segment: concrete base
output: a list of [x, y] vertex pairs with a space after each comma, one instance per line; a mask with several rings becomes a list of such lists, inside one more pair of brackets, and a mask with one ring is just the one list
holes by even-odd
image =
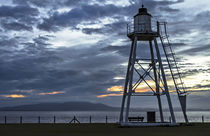
[[179, 124], [177, 123], [153, 123], [139, 122], [128, 122], [126, 123], [124, 122], [119, 124], [123, 127], [139, 127], [137, 126], [141, 127], [140, 126], [144, 127], [145, 125], [145, 127], [148, 126], [179, 126]]

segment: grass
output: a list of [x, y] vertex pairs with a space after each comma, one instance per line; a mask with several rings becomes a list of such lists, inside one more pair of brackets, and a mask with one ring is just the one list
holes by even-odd
[[174, 127], [147, 127], [123, 128], [116, 124], [14, 124], [0, 125], [0, 135], [3, 136], [210, 136], [210, 123], [206, 123], [200, 124], [196, 123], [198, 124], [183, 125]]

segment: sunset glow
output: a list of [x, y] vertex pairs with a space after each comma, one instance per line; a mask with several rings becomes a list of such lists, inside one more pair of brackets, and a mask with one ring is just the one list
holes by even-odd
[[6, 98], [25, 98], [26, 96], [18, 94], [13, 94], [9, 95], [2, 95]]
[[123, 86], [113, 86], [109, 88], [107, 88], [108, 93], [109, 92], [122, 92], [123, 90]]
[[122, 94], [123, 93], [119, 94], [109, 94], [99, 95], [96, 97], [101, 98], [102, 98], [110, 96], [121, 96]]
[[40, 95], [51, 95], [62, 94], [66, 92], [64, 91], [52, 91], [54, 92], [41, 93], [38, 94]]

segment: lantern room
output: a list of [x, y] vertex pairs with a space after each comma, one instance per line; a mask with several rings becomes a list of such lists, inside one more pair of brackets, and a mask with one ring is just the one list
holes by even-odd
[[151, 13], [150, 15], [147, 11], [147, 8], [144, 8], [144, 5], [141, 6], [143, 7], [139, 9], [139, 13], [138, 14], [134, 16], [134, 32], [139, 33], [150, 33], [152, 32], [151, 19], [152, 18]]

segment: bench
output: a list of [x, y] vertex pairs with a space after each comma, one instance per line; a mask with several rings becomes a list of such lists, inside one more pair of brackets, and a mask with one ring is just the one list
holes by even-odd
[[128, 121], [131, 122], [141, 122], [139, 121], [143, 122], [144, 118], [145, 117], [141, 117], [137, 116], [139, 117], [128, 117]]

